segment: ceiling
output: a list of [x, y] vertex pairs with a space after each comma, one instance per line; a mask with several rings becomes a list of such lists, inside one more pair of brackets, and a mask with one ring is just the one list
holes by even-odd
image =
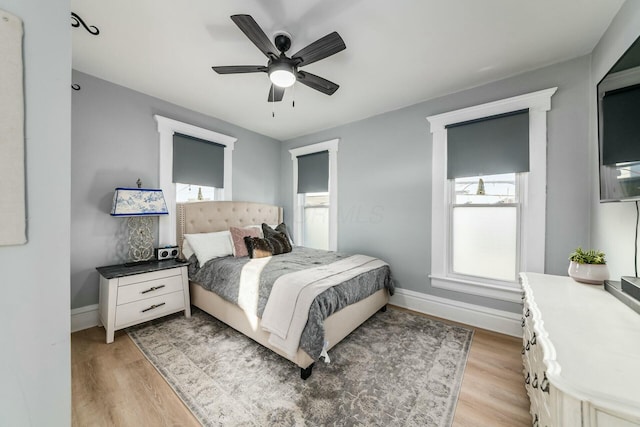
[[[285, 140], [361, 119], [558, 62], [590, 53], [625, 0], [213, 0], [72, 0], [72, 8], [87, 24], [97, 26], [101, 33], [95, 37], [81, 27], [73, 29], [73, 68], [83, 72], [280, 140]], [[266, 74], [217, 75], [210, 67], [214, 65], [266, 65], [267, 59], [245, 36], [229, 17], [234, 14], [251, 14], [270, 39], [275, 32], [285, 30], [293, 36], [289, 55], [332, 31], [338, 31], [348, 49], [302, 69], [338, 83], [340, 87], [333, 96], [327, 96], [298, 83], [286, 91], [284, 101], [274, 104], [266, 102], [270, 83]]]

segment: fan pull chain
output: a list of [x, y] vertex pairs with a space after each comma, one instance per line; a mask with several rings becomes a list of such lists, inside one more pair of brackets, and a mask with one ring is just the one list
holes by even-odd
[[293, 95], [292, 108], [295, 108], [295, 83], [292, 87], [293, 91]]
[[275, 85], [272, 84], [271, 87], [272, 92], [271, 96], [272, 112], [272, 117], [275, 118]]

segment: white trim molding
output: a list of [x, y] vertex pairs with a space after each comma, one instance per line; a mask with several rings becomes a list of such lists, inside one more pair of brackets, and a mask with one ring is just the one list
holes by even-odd
[[450, 247], [449, 238], [449, 193], [446, 167], [447, 161], [447, 125], [478, 119], [525, 109], [529, 109], [529, 145], [530, 169], [523, 181], [522, 214], [520, 258], [520, 270], [544, 273], [546, 217], [546, 161], [547, 129], [546, 112], [551, 109], [551, 97], [557, 91], [557, 87], [544, 90], [427, 117], [433, 137], [432, 176], [432, 242], [431, 255], [432, 259], [431, 286], [444, 289], [513, 302], [520, 302], [519, 287], [514, 281], [513, 290], [503, 285], [485, 282], [481, 280], [461, 280], [450, 275], [448, 255]]
[[400, 288], [396, 288], [395, 293], [390, 300], [390, 304], [433, 316], [516, 337], [522, 337], [521, 314], [504, 311], [444, 298]]
[[159, 171], [159, 185], [163, 192], [168, 207], [169, 215], [159, 217], [159, 246], [176, 245], [176, 193], [175, 186], [172, 180], [173, 168], [173, 136], [176, 132], [185, 135], [194, 137], [213, 142], [224, 146], [224, 189], [221, 200], [232, 200], [232, 154], [236, 138], [196, 126], [154, 114], [160, 138]]
[[70, 323], [71, 327], [70, 329], [71, 333], [97, 326], [100, 324], [99, 319], [99, 304], [94, 304], [70, 310]]
[[298, 193], [297, 195], [298, 177], [298, 157], [309, 154], [325, 151], [329, 151], [329, 250], [333, 251], [337, 251], [338, 203], [338, 177], [337, 156], [339, 139], [335, 139], [318, 143], [289, 150], [293, 164], [293, 196], [292, 203], [294, 208], [293, 221], [293, 225], [294, 237], [298, 240], [302, 234], [302, 213], [297, 205]]

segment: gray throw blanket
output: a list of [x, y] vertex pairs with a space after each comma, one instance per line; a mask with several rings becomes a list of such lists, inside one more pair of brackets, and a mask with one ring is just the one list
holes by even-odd
[[[316, 297], [310, 309], [308, 320], [301, 337], [300, 347], [316, 361], [320, 355], [324, 342], [324, 319], [348, 305], [353, 304], [371, 295], [382, 288], [387, 288], [390, 294], [393, 295], [394, 287], [389, 267], [386, 266], [367, 272], [326, 290]], [[260, 275], [256, 316], [261, 317], [275, 281], [281, 275], [320, 265], [326, 265], [349, 256], [344, 254], [299, 247], [294, 247], [292, 252], [271, 257]], [[189, 279], [214, 292], [226, 300], [238, 305], [238, 297], [241, 273], [243, 268], [249, 261], [249, 257], [226, 257], [210, 260], [202, 268], [198, 268], [197, 261], [194, 255], [189, 270]]]

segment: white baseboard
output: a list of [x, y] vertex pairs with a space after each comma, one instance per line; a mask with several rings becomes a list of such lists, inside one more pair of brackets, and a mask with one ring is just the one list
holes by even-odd
[[[426, 314], [513, 336], [522, 337], [521, 314], [513, 313], [462, 302], [400, 288], [396, 288], [394, 296], [390, 300], [391, 304]], [[98, 304], [78, 308], [71, 310], [71, 333], [99, 325], [99, 317]]]
[[97, 304], [76, 308], [71, 310], [71, 332], [76, 332], [81, 330], [90, 328], [99, 325], [99, 305]]
[[419, 312], [480, 328], [518, 337], [522, 337], [521, 314], [514, 313], [485, 307], [417, 292], [396, 287], [395, 293], [390, 300], [391, 304]]

